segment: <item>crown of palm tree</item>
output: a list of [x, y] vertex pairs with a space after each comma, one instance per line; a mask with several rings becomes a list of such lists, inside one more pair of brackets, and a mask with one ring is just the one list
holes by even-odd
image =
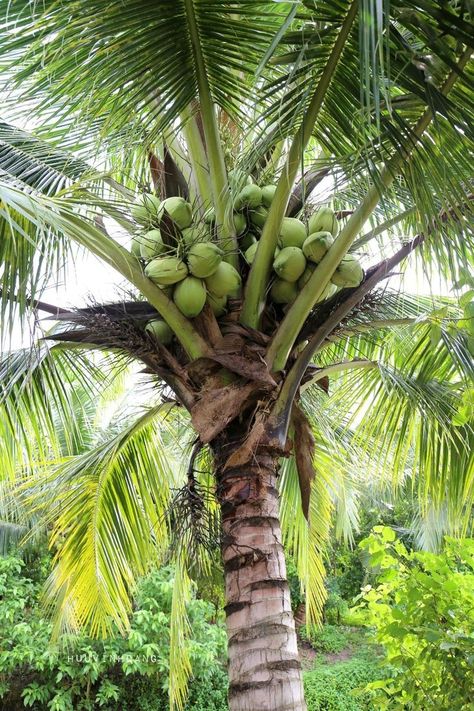
[[[474, 106], [472, 51], [474, 22], [463, 4], [430, 2], [312, 2], [168, 0], [100, 0], [38, 3], [0, 0], [1, 60], [8, 93], [0, 133], [0, 312], [4, 332], [27, 322], [32, 310], [49, 312], [56, 322], [37, 349], [5, 354], [1, 375], [1, 458], [6, 478], [20, 482], [20, 503], [49, 527], [58, 552], [48, 588], [63, 624], [90, 624], [94, 633], [106, 633], [112, 621], [126, 627], [134, 580], [171, 548], [177, 567], [177, 589], [184, 600], [190, 574], [202, 575], [212, 565], [218, 510], [208, 444], [213, 442], [244, 406], [272, 393], [268, 440], [284, 449], [289, 437], [296, 444], [279, 477], [281, 530], [306, 589], [309, 614], [317, 616], [323, 602], [324, 547], [335, 507], [355, 520], [349, 499], [359, 473], [400, 482], [412, 475], [424, 506], [447, 508], [450, 524], [461, 531], [473, 501], [472, 421], [473, 329], [453, 300], [410, 296], [387, 286], [386, 279], [415, 260], [428, 272], [470, 289], [473, 250], [472, 149]], [[142, 264], [127, 247], [137, 228], [129, 213], [136, 194], [155, 191], [162, 198], [185, 194], [199, 220], [212, 205], [224, 258], [247, 276], [242, 298], [228, 317], [217, 320], [208, 312], [194, 320], [186, 318], [164, 292], [145, 275]], [[274, 314], [267, 300], [269, 276], [283, 216], [308, 215], [312, 205], [327, 204], [329, 196], [343, 229], [291, 306]], [[40, 301], [45, 286], [86, 249], [114, 268], [131, 297], [72, 311]], [[122, 366], [136, 360], [146, 365], [144, 377], [159, 387], [138, 417], [127, 411], [125, 427], [116, 422], [92, 440], [82, 418], [88, 402], [120, 375]], [[230, 167], [264, 184], [275, 182], [276, 190], [250, 271], [243, 269], [231, 209], [239, 188], [227, 177]], [[319, 302], [336, 268], [349, 250], [361, 257], [366, 272], [362, 283]], [[235, 398], [225, 409], [215, 392], [203, 393], [196, 384], [208, 363], [226, 368]], [[157, 347], [142, 325], [163, 316], [177, 337], [172, 348]], [[172, 700], [182, 706], [189, 659], [173, 665]], [[177, 642], [184, 635], [183, 607], [175, 600], [172, 635]], [[183, 456], [192, 463], [173, 472], [171, 464]], [[187, 433], [192, 422], [200, 439], [197, 449]], [[258, 438], [258, 418], [248, 433], [250, 444]], [[465, 292], [461, 306], [472, 302], [472, 291]], [[71, 398], [79, 391], [79, 407], [71, 407]], [[27, 124], [31, 115], [35, 130], [16, 127]]]

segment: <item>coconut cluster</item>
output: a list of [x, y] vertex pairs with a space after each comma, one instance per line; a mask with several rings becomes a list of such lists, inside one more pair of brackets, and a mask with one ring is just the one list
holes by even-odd
[[[316, 267], [328, 251], [339, 231], [339, 223], [332, 208], [325, 207], [319, 209], [310, 216], [306, 223], [296, 217], [284, 217], [282, 223], [273, 262], [274, 277], [269, 294], [271, 300], [278, 304], [290, 304], [308, 281]], [[269, 209], [276, 190], [276, 185], [266, 185], [261, 188], [254, 184], [245, 186], [238, 196], [235, 205], [246, 204], [249, 223], [249, 229], [240, 242], [247, 263], [252, 265], [258, 246], [258, 241], [266, 221]], [[358, 286], [363, 279], [363, 271], [357, 259], [351, 255], [346, 255], [340, 263], [329, 284], [320, 298], [320, 302], [334, 294], [338, 288]]]
[[[217, 317], [225, 312], [229, 297], [237, 296], [241, 286], [241, 276], [234, 267], [223, 260], [223, 252], [213, 240], [213, 219], [210, 213], [202, 220], [193, 221], [192, 205], [180, 197], [171, 197], [161, 201], [154, 195], [146, 193], [138, 198], [131, 210], [132, 217], [140, 228], [132, 242], [132, 253], [145, 262], [145, 274], [167, 294], [186, 317], [195, 318], [208, 302]], [[173, 334], [164, 321], [157, 319], [148, 324], [147, 330], [163, 344], [169, 343]], [[166, 214], [173, 228], [163, 233], [161, 226]]]
[[[181, 197], [170, 197], [162, 201], [152, 194], [146, 193], [139, 196], [130, 213], [139, 227], [132, 243], [132, 252], [145, 262], [145, 274], [172, 298], [178, 309], [188, 318], [197, 317], [207, 302], [217, 317], [226, 312], [228, 299], [238, 296], [241, 286], [241, 275], [232, 265], [223, 260], [224, 254], [215, 240], [215, 214], [211, 208], [200, 218], [194, 218], [191, 204]], [[305, 222], [295, 217], [283, 218], [273, 263], [273, 275], [269, 295], [271, 301], [283, 307], [291, 303], [310, 278], [314, 270], [330, 248], [339, 230], [338, 220], [332, 209], [325, 207], [317, 210]], [[229, 171], [229, 182], [233, 195], [233, 222], [244, 264], [252, 264], [276, 189], [275, 185], [258, 185], [239, 171]], [[320, 299], [324, 300], [336, 292], [338, 288], [358, 286], [363, 278], [363, 270], [356, 258], [349, 254], [344, 257]], [[172, 340], [172, 332], [164, 321], [157, 319], [148, 324], [147, 330], [165, 345]]]

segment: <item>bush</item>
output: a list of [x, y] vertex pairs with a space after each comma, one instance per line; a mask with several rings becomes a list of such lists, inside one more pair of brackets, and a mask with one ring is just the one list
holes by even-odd
[[474, 539], [457, 540], [446, 538], [444, 550], [439, 554], [408, 551], [390, 528], [376, 527], [373, 534], [360, 545], [369, 552], [371, 565], [377, 570], [377, 587], [367, 587], [363, 596], [363, 602], [370, 616], [370, 622], [375, 628], [375, 639], [384, 649], [386, 663], [391, 669], [390, 677], [371, 686], [376, 692], [377, 709], [405, 708], [420, 711], [466, 711], [472, 708], [472, 690], [474, 659]]
[[320, 666], [304, 674], [304, 686], [308, 711], [375, 711], [377, 707], [372, 705], [370, 694], [363, 689], [367, 684], [379, 678], [380, 674], [372, 660], [363, 660], [356, 658], [327, 667]]
[[[38, 601], [41, 584], [25, 576], [23, 562], [16, 557], [0, 558], [0, 698], [4, 708], [13, 711], [31, 706], [37, 711], [85, 711], [121, 709], [128, 711], [167, 711], [169, 707], [167, 691], [169, 674], [169, 625], [173, 584], [173, 570], [167, 567], [151, 573], [143, 579], [138, 589], [128, 635], [100, 642], [85, 635], [63, 635], [56, 644], [50, 645], [51, 625], [43, 616]], [[221, 663], [225, 656], [226, 635], [222, 626], [211, 623], [215, 613], [211, 604], [203, 600], [192, 599], [187, 609], [191, 630], [188, 646], [193, 672], [187, 709], [191, 711], [224, 711], [227, 683]]]
[[303, 625], [299, 631], [301, 638], [311, 643], [314, 648], [323, 653], [335, 653], [339, 652], [347, 646], [348, 642], [348, 638], [345, 632], [339, 627], [331, 625], [323, 625], [321, 628], [314, 625]]
[[335, 625], [336, 624], [340, 624], [344, 616], [348, 611], [348, 606], [345, 600], [340, 596], [339, 592], [329, 591], [323, 610], [323, 618], [326, 623]]

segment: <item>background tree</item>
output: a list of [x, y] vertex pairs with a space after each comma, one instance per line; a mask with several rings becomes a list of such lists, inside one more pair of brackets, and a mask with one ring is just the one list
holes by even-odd
[[[436, 508], [448, 502], [448, 519], [460, 527], [472, 502], [472, 430], [469, 424], [472, 369], [472, 291], [463, 295], [463, 310], [389, 290], [385, 281], [411, 258], [431, 273], [472, 287], [471, 145], [473, 108], [472, 21], [464, 4], [343, 2], [294, 3], [188, 0], [149, 3], [96, 0], [63, 4], [1, 0], [2, 63], [11, 98], [7, 113], [35, 119], [34, 135], [4, 123], [0, 127], [1, 309], [6, 330], [23, 321], [32, 308], [50, 311], [59, 324], [47, 336], [61, 345], [41, 348], [30, 357], [7, 359], [2, 387], [6, 438], [27, 466], [30, 505], [40, 509], [48, 486], [57, 504], [47, 516], [58, 551], [49, 586], [62, 624], [89, 625], [95, 635], [128, 623], [130, 590], [136, 577], [164, 552], [173, 529], [177, 587], [172, 643], [185, 633], [184, 604], [191, 574], [205, 574], [219, 539], [225, 574], [231, 709], [305, 709], [282, 545], [286, 539], [307, 588], [308, 614], [316, 617], [324, 600], [321, 549], [331, 521], [331, 487], [353, 459], [397, 477], [410, 466], [419, 479], [423, 500]], [[144, 363], [162, 398], [121, 431], [53, 468], [28, 467], [31, 441], [54, 435], [54, 412], [68, 420], [68, 399], [75, 386], [60, 375], [65, 358], [90, 379], [97, 349]], [[199, 281], [185, 244], [189, 209], [182, 200], [185, 219], [161, 199], [179, 196], [189, 201], [198, 240], [212, 240], [234, 281], [216, 318], [216, 289], [206, 284], [214, 304], [193, 315], [202, 285], [182, 298], [162, 288], [155, 266], [148, 266], [139, 223], [159, 229], [162, 249], [183, 256]], [[84, 248], [117, 271], [130, 294], [118, 303], [68, 310], [39, 302], [44, 285]], [[272, 268], [285, 217], [300, 216], [306, 239], [311, 203], [328, 204], [328, 190], [333, 210], [323, 252], [291, 297], [275, 298]], [[173, 497], [157, 432], [171, 410], [177, 424], [192, 424], [196, 436], [184, 489]], [[181, 706], [189, 662], [176, 657], [170, 698]], [[249, 174], [261, 185], [276, 185], [267, 195], [268, 212], [251, 217], [262, 196], [244, 187]], [[250, 267], [242, 256], [254, 234], [260, 238]], [[343, 287], [326, 299], [331, 281]], [[352, 278], [340, 277], [344, 257]], [[151, 334], [144, 325], [162, 319], [161, 324]]]

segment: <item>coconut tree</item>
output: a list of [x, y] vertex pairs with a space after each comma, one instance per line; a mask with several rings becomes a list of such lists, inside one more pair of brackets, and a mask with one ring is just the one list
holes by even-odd
[[[1, 309], [5, 332], [42, 309], [55, 321], [38, 351], [5, 360], [3, 386], [5, 471], [13, 471], [12, 450], [29, 478], [29, 502], [38, 509], [46, 498], [57, 556], [49, 587], [61, 623], [88, 624], [97, 635], [126, 625], [134, 579], [171, 546], [178, 571], [172, 636], [177, 644], [185, 634], [184, 604], [192, 575], [205, 574], [219, 546], [225, 577], [229, 661], [231, 711], [305, 709], [282, 543], [294, 551], [307, 592], [308, 613], [316, 618], [324, 599], [322, 549], [335, 499], [344, 508], [344, 472], [357, 466], [374, 475], [389, 471], [395, 482], [410, 469], [419, 483], [422, 500], [432, 507], [443, 506], [453, 527], [461, 528], [473, 499], [471, 410], [472, 350], [472, 146], [474, 106], [472, 52], [474, 27], [467, 3], [340, 1], [342, 2], [221, 0], [42, 2], [0, 0], [6, 120], [0, 125]], [[97, 378], [98, 350], [119, 362], [140, 361], [155, 387], [148, 407], [120, 431], [50, 467], [38, 466], [37, 442], [55, 440], [54, 418], [72, 421], [70, 399], [77, 370], [92, 384]], [[43, 288], [85, 249], [115, 271], [123, 293], [115, 302], [73, 309], [42, 302]], [[450, 301], [408, 296], [407, 280], [391, 289], [389, 278], [416, 263], [430, 277], [440, 276], [463, 291], [460, 309]], [[173, 493], [163, 450], [176, 444], [171, 423], [187, 443], [186, 484]], [[171, 701], [181, 706], [189, 664], [186, 655], [172, 659]]]

